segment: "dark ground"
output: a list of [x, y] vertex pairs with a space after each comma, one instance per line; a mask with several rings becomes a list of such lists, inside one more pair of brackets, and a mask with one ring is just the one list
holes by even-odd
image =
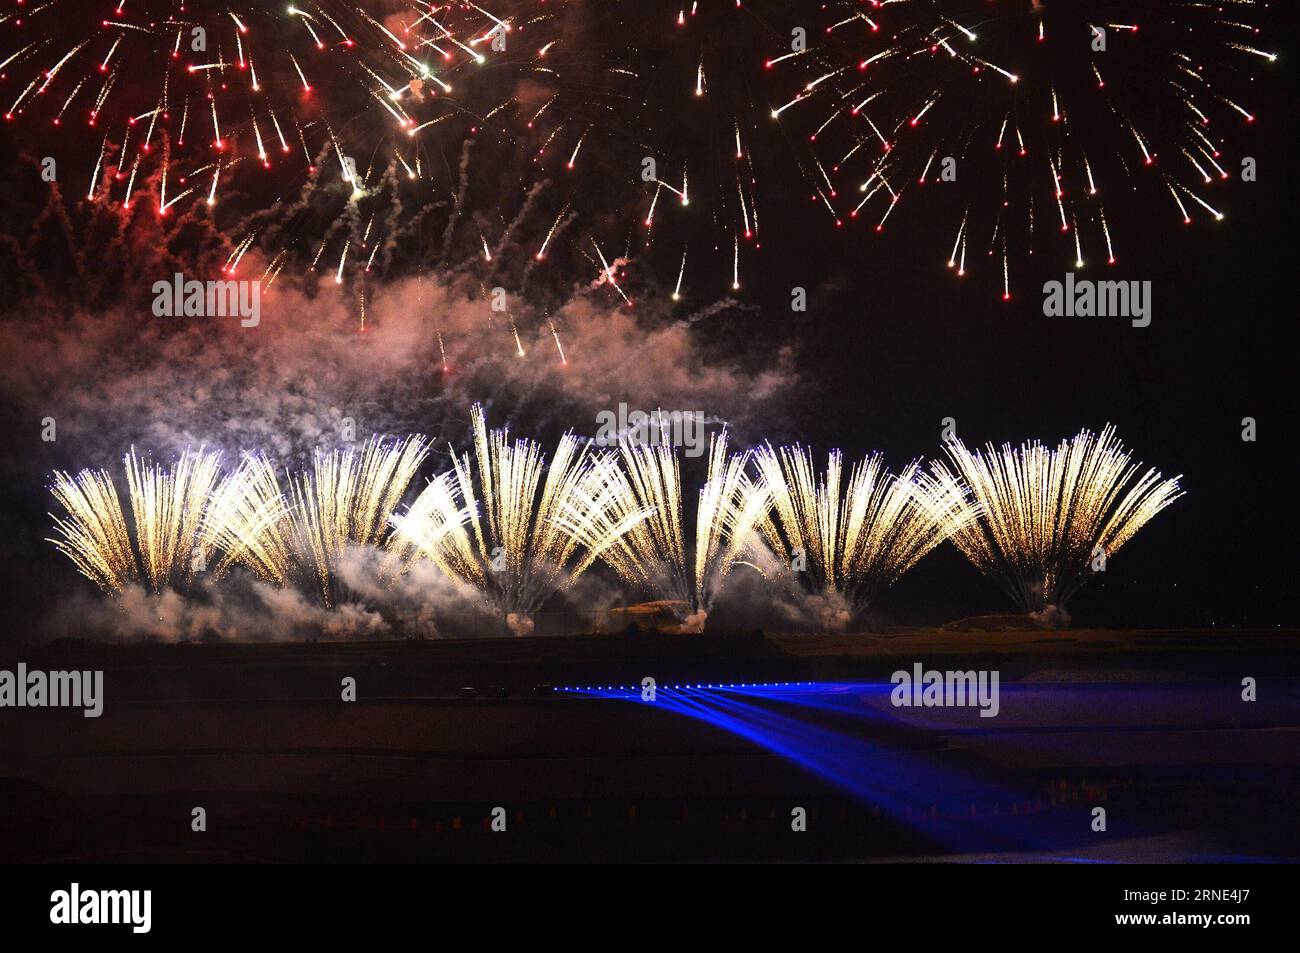
[[[5, 653], [0, 667], [104, 669], [104, 716], [86, 720], [79, 711], [10, 709], [0, 725], [0, 859], [69, 861], [596, 860], [1001, 859], [1234, 860], [1300, 857], [1294, 808], [1300, 787], [1300, 662], [1295, 631], [1104, 631], [963, 633], [914, 630], [817, 638], [649, 635], [414, 643], [106, 645], [54, 644]], [[648, 674], [665, 687], [679, 680], [850, 682], [839, 710], [777, 696], [753, 702], [799, 742], [776, 753], [788, 737], [742, 737], [724, 726], [637, 702], [591, 698], [554, 690], [577, 684], [638, 684]], [[971, 709], [899, 709], [867, 686], [916, 661], [937, 669], [997, 669], [1002, 683], [1001, 713], [984, 721]], [[490, 832], [487, 817], [498, 804], [508, 810], [508, 835]], [[1101, 804], [1110, 815], [1106, 834], [1090, 830], [1090, 810]], [[809, 810], [807, 833], [790, 832], [791, 806]], [[1259, 679], [1258, 702], [1239, 700], [1245, 676]], [[340, 679], [356, 678], [358, 701], [340, 702]], [[190, 831], [192, 807], [207, 809], [207, 832]]]

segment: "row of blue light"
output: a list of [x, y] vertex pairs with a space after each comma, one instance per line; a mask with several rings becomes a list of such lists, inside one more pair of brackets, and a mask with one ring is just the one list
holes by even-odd
[[[778, 688], [810, 688], [820, 684], [813, 682], [761, 682], [743, 683], [706, 683], [662, 685], [656, 684], [655, 691], [686, 690], [709, 690]], [[638, 685], [588, 685], [584, 686], [554, 686], [553, 692], [626, 692], [640, 694], [643, 688]]]
[[[912, 808], [956, 792], [973, 803], [1013, 803], [1027, 799], [1023, 791], [968, 764], [954, 764], [948, 759], [883, 744], [869, 730], [861, 731], [841, 718], [834, 727], [799, 717], [797, 711], [818, 709], [867, 720], [890, 719], [889, 712], [860, 704], [863, 693], [891, 691], [889, 682], [791, 682], [685, 683], [657, 686], [653, 707], [708, 724], [756, 744], [880, 810], [897, 822], [923, 831], [956, 852], [982, 852], [990, 850], [1041, 850], [1062, 842], [1061, 821], [1051, 815], [1022, 815], [1012, 827], [989, 826], [986, 818], [947, 811], [937, 817], [915, 814]], [[555, 693], [577, 693], [589, 698], [641, 702], [639, 685], [609, 685], [554, 686]]]

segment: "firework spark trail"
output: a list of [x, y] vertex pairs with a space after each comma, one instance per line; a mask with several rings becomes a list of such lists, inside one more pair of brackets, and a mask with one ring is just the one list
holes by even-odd
[[[999, 222], [990, 250], [1001, 259], [1003, 299], [1012, 297], [1007, 255], [1033, 254], [1032, 204], [1050, 186], [1063, 232], [1073, 231], [1069, 224], [1102, 218], [1101, 187], [1121, 179], [1155, 197], [1168, 189], [1184, 222], [1189, 222], [1184, 196], [1205, 208], [1217, 222], [1224, 215], [1200, 193], [1216, 182], [1193, 155], [1219, 159], [1257, 113], [1235, 99], [1278, 57], [1256, 46], [1267, 3], [1239, 0], [1229, 20], [1220, 6], [1168, 0], [1147, 4], [1105, 3], [1085, 16], [1075, 3], [993, 4], [962, 0], [897, 0], [875, 6], [880, 30], [826, 29], [822, 44], [797, 57], [771, 60], [796, 94], [771, 112], [784, 128], [811, 129], [809, 165], [821, 169], [820, 149], [841, 157], [835, 172], [853, 176], [855, 167], [844, 163], [865, 141], [857, 121], [866, 121], [901, 176], [902, 189], [891, 193], [881, 225], [907, 188], [923, 185], [935, 156], [952, 158], [960, 170], [945, 188], [963, 193], [954, 210], [978, 231]], [[833, 28], [852, 20], [858, 3], [843, 1], [826, 9]], [[815, 198], [828, 203], [835, 184], [811, 179]], [[1182, 163], [1162, 163], [1165, 157], [1188, 157], [1196, 178], [1184, 184]], [[1083, 238], [1067, 235], [1071, 261], [1084, 260]], [[876, 160], [864, 149], [855, 161], [874, 173]], [[872, 176], [857, 172], [864, 192]], [[1019, 148], [1002, 149], [1008, 139]]]
[[297, 545], [296, 554], [316, 581], [327, 608], [338, 601], [338, 566], [347, 546], [378, 546], [387, 532], [389, 515], [394, 512], [430, 449], [425, 437], [412, 436], [391, 443], [373, 436], [360, 448], [315, 452], [311, 470], [290, 479], [291, 514]]
[[185, 451], [171, 468], [138, 459], [133, 448], [124, 459], [134, 535], [129, 530], [114, 483], [106, 471], [83, 470], [74, 478], [63, 472], [56, 473], [51, 491], [68, 516], [52, 517], [58, 538], [51, 540], [83, 573], [106, 592], [120, 594], [126, 586], [140, 580], [155, 594], [169, 588], [181, 591], [191, 584], [197, 571], [204, 569], [210, 550], [200, 531], [209, 500], [220, 478], [220, 454], [214, 451]]
[[[141, 0], [119, 10], [111, 22], [66, 0], [53, 0], [60, 16], [41, 19], [42, 38], [12, 51], [0, 46], [0, 57], [20, 71], [10, 121], [45, 138], [39, 101], [52, 102], [55, 125], [84, 86], [90, 126], [105, 126], [130, 194], [140, 181], [157, 181], [157, 162], [173, 162], [175, 179], [187, 181], [219, 151], [223, 160], [206, 185], [160, 197], [160, 207], [186, 214], [185, 198], [215, 206], [218, 180], [245, 206], [275, 207], [319, 170], [311, 155], [331, 145], [339, 157], [372, 155], [372, 168], [398, 162], [421, 208], [436, 189], [454, 198], [441, 255], [449, 257], [453, 229], [465, 206], [464, 152], [459, 185], [445, 158], [476, 140], [515, 181], [499, 183], [493, 217], [508, 221], [520, 211], [514, 199], [548, 178], [558, 183], [541, 214], [556, 222], [582, 221], [584, 234], [568, 236], [574, 248], [607, 247], [631, 220], [609, 212], [636, 207], [640, 185], [607, 169], [636, 166], [648, 142], [681, 187], [665, 185], [688, 207], [688, 171], [701, 170], [696, 194], [719, 196], [711, 212], [672, 215], [670, 228], [711, 233], [695, 247], [733, 246], [710, 267], [737, 287], [747, 263], [736, 247], [741, 238], [757, 243], [761, 182], [753, 157], [765, 153], [766, 105], [758, 105], [743, 74], [748, 62], [758, 70], [782, 32], [743, 5], [718, 5], [670, 30], [650, 27], [642, 5], [625, 0], [595, 7], [572, 0], [501, 0], [490, 9], [472, 4], [415, 7], [403, 27], [342, 0], [284, 7], [192, 0], [179, 22], [171, 0]], [[307, 215], [258, 236], [259, 250], [270, 260], [293, 247], [315, 248], [329, 220]], [[99, 204], [120, 202], [122, 175], [101, 184], [96, 173], [87, 195]], [[663, 119], [668, 93], [692, 106], [691, 130]], [[665, 64], [662, 79], [648, 87], [642, 61]], [[601, 148], [602, 164], [579, 163], [580, 151]], [[527, 25], [528, 43], [512, 35], [507, 50], [494, 42]], [[159, 137], [173, 145], [171, 160], [150, 150]], [[194, 136], [191, 106], [203, 117], [203, 136]], [[719, 27], [734, 33], [724, 45], [712, 41]], [[708, 75], [707, 95], [695, 96], [696, 80]], [[133, 137], [132, 126], [147, 117], [147, 132]], [[691, 76], [690, 90], [680, 87], [678, 69]], [[202, 30], [203, 43], [192, 44], [191, 28]], [[516, 160], [525, 154], [530, 167], [520, 173]], [[558, 230], [541, 244], [549, 254]], [[288, 147], [295, 132], [302, 151]]]
[[319, 593], [327, 609], [346, 597], [338, 578], [339, 565], [348, 547], [380, 547], [388, 531], [387, 520], [400, 501], [428, 453], [430, 443], [421, 435], [390, 441], [373, 436], [358, 448], [315, 452], [310, 470], [287, 476], [288, 492], [284, 491], [272, 465], [263, 454], [247, 455], [236, 470], [214, 487], [199, 536], [223, 555], [212, 572], [219, 579], [236, 564], [277, 585], [294, 585]]
[[[1066, 600], [1086, 582], [1094, 559], [1111, 557], [1145, 524], [1182, 495], [1177, 477], [1165, 479], [1154, 468], [1137, 477], [1141, 465], [1133, 464], [1109, 425], [1098, 436], [1086, 430], [1060, 443], [1054, 451], [1037, 442], [971, 452], [958, 440], [949, 441], [946, 450], [958, 474], [970, 487], [979, 515], [952, 536], [956, 545], [980, 571], [996, 579], [1025, 612], [1056, 615], [1064, 612]], [[933, 463], [934, 475], [949, 479], [951, 474], [944, 462]]]
[[263, 454], [252, 454], [245, 457], [238, 468], [218, 485], [210, 502], [202, 530], [203, 539], [223, 554], [213, 571], [216, 578], [221, 578], [233, 566], [242, 565], [261, 578], [279, 585], [289, 582], [294, 562], [294, 538], [288, 502], [282, 492], [272, 463]]
[[811, 451], [798, 446], [775, 449], [768, 443], [754, 452], [757, 470], [772, 492], [774, 520], [769, 514], [758, 525], [776, 563], [789, 570], [792, 557], [802, 556], [804, 564], [795, 583], [820, 596], [831, 598], [827, 605], [839, 605], [841, 598], [848, 611], [838, 617], [818, 620], [842, 628], [921, 558], [972, 520], [978, 511], [967, 503], [965, 488], [948, 474], [928, 475], [914, 462], [896, 476], [886, 472], [879, 453], [855, 463], [844, 486], [842, 453], [831, 451], [825, 472], [817, 473]]
[[[144, 569], [144, 576], [152, 591], [159, 592], [168, 587], [178, 588], [192, 580], [195, 570], [206, 566], [207, 558], [199, 533], [207, 502], [220, 477], [220, 454], [216, 452], [183, 453], [170, 471], [157, 464], [142, 463], [132, 450], [125, 459], [136, 542]], [[203, 559], [196, 567], [195, 556]]]
[[728, 454], [725, 434], [710, 439], [705, 485], [699, 491], [693, 540], [683, 532], [682, 487], [677, 450], [664, 444], [620, 443], [618, 470], [610, 477], [620, 485], [615, 498], [622, 514], [650, 511], [650, 518], [638, 523], [604, 552], [604, 559], [630, 586], [669, 601], [685, 632], [702, 632], [709, 613], [730, 572], [738, 564], [758, 522], [766, 516], [771, 494], [763, 480], [754, 481], [746, 472], [748, 454]]
[[569, 432], [560, 440], [548, 466], [539, 444], [525, 439], [510, 440], [508, 430], [488, 430], [482, 407], [476, 404], [472, 411], [474, 467], [468, 455], [453, 456], [454, 469], [429, 483], [406, 512], [390, 519], [395, 531], [392, 547], [408, 559], [426, 557], [464, 587], [479, 593], [480, 600], [505, 619], [510, 631], [519, 636], [533, 631], [533, 614], [548, 596], [571, 585], [601, 554], [647, 517], [647, 513], [614, 508], [619, 501], [609, 482], [611, 471], [581, 440]]
[[75, 478], [64, 472], [55, 472], [51, 492], [67, 513], [66, 517], [51, 516], [57, 537], [46, 540], [70, 558], [79, 572], [109, 594], [117, 594], [139, 578], [138, 567], [117, 491], [107, 471], [82, 470]]
[[475, 588], [483, 588], [482, 568], [470, 536], [462, 530], [478, 517], [475, 500], [466, 501], [462, 493], [458, 470], [453, 470], [442, 474], [430, 481], [403, 514], [390, 516], [389, 521], [394, 530], [388, 545], [390, 550], [400, 555], [406, 563], [417, 557], [429, 558], [451, 579], [468, 583]]

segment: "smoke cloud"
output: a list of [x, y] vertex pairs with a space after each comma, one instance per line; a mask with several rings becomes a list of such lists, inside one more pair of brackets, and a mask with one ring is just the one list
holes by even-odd
[[422, 432], [438, 438], [463, 439], [469, 404], [479, 399], [492, 407], [494, 420], [513, 419], [539, 429], [595, 434], [595, 414], [625, 401], [630, 407], [703, 410], [708, 418], [744, 427], [751, 415], [771, 407], [793, 385], [790, 354], [780, 354], [756, 372], [704, 353], [686, 323], [641, 322], [631, 310], [577, 295], [550, 318], [529, 327], [492, 308], [491, 297], [474, 298], [459, 284], [407, 279], [376, 287], [367, 302], [365, 331], [351, 291], [325, 287], [313, 293], [280, 281], [263, 294], [259, 326], [241, 327], [238, 318], [155, 317], [149, 311], [119, 308], [104, 314], [39, 315], [0, 324], [0, 345], [12, 361], [2, 386], [7, 399], [39, 418], [52, 417], [58, 426], [58, 443], [76, 448], [75, 464], [109, 465], [131, 444], [165, 454], [205, 444], [232, 455], [259, 449], [285, 462], [322, 445], [331, 446], [374, 433]]

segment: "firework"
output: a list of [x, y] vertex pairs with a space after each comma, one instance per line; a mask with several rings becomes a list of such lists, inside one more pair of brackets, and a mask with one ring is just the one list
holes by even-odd
[[825, 472], [817, 474], [811, 451], [800, 447], [774, 449], [766, 444], [755, 451], [756, 468], [772, 492], [774, 520], [769, 514], [758, 525], [778, 565], [798, 570], [795, 575], [803, 589], [818, 596], [835, 616], [821, 621], [842, 628], [922, 557], [961, 528], [975, 515], [975, 508], [967, 504], [965, 488], [947, 473], [925, 474], [915, 462], [896, 476], [886, 472], [879, 453], [853, 465], [846, 486], [842, 482], [843, 465], [840, 451], [830, 452]]
[[486, 589], [478, 548], [470, 535], [462, 530], [473, 522], [477, 530], [475, 502], [467, 502], [461, 491], [460, 472], [454, 470], [442, 474], [430, 481], [403, 514], [390, 516], [390, 523], [394, 529], [388, 547], [407, 562], [420, 557], [431, 559], [450, 579], [467, 581], [477, 589]]
[[247, 455], [237, 470], [219, 483], [212, 492], [200, 533], [202, 540], [222, 554], [212, 573], [220, 579], [236, 564], [279, 586], [293, 585], [319, 593], [327, 609], [347, 598], [337, 574], [345, 552], [352, 547], [380, 547], [388, 532], [387, 520], [407, 490], [428, 453], [428, 441], [419, 435], [388, 442], [374, 435], [358, 448], [315, 452], [309, 471], [287, 475], [288, 492], [284, 491], [271, 463], [262, 454]]
[[699, 491], [693, 540], [683, 530], [682, 484], [677, 450], [667, 445], [621, 442], [619, 454], [620, 467], [610, 480], [619, 486], [614, 498], [624, 514], [649, 511], [650, 517], [636, 524], [604, 552], [604, 558], [630, 586], [669, 602], [686, 631], [703, 632], [707, 617], [730, 572], [739, 563], [759, 521], [764, 518], [772, 498], [764, 480], [753, 480], [746, 472], [748, 454], [728, 454], [726, 433], [710, 439], [705, 483]]
[[[1138, 476], [1140, 464], [1133, 464], [1109, 425], [1098, 436], [1086, 430], [1060, 443], [1054, 451], [1037, 442], [971, 453], [959, 440], [950, 441], [945, 449], [960, 476], [969, 486], [980, 511], [978, 517], [952, 535], [953, 541], [980, 571], [996, 579], [1022, 609], [1046, 618], [1063, 613], [1067, 600], [1147, 522], [1181, 496], [1178, 477], [1165, 479], [1153, 468]], [[941, 461], [933, 466], [936, 477], [949, 478], [948, 468]]]
[[199, 533], [207, 501], [220, 476], [220, 454], [215, 452], [183, 453], [170, 471], [156, 464], [140, 463], [132, 449], [126, 460], [131, 506], [136, 533], [135, 538], [143, 566], [145, 579], [152, 591], [158, 592], [170, 585], [187, 584], [196, 572], [206, 568], [208, 553]]
[[70, 558], [80, 572], [107, 593], [120, 593], [125, 587], [139, 578], [138, 567], [117, 491], [107, 471], [86, 469], [73, 477], [64, 472], [55, 472], [51, 492], [67, 513], [66, 518], [51, 516], [58, 537], [47, 540]]
[[263, 454], [253, 454], [244, 458], [239, 467], [218, 485], [210, 501], [202, 530], [203, 539], [223, 554], [213, 569], [214, 576], [221, 579], [234, 565], [242, 565], [261, 578], [280, 585], [287, 584], [293, 571], [295, 549], [294, 536], [288, 503], [279, 486], [274, 467]]
[[338, 565], [346, 549], [351, 546], [378, 547], [388, 531], [388, 520], [411, 483], [428, 452], [428, 442], [424, 437], [414, 436], [390, 443], [373, 436], [359, 449], [316, 451], [311, 470], [290, 479], [292, 517], [298, 561], [316, 581], [328, 608], [338, 600]]
[[431, 481], [404, 514], [391, 518], [395, 533], [391, 547], [405, 558], [428, 558], [457, 583], [479, 594], [480, 600], [503, 617], [512, 633], [523, 634], [533, 631], [532, 615], [549, 596], [573, 583], [593, 562], [647, 516], [646, 512], [616, 508], [617, 499], [608, 465], [570, 432], [561, 439], [548, 465], [539, 444], [525, 439], [510, 440], [508, 430], [488, 430], [481, 405], [473, 407], [474, 467], [468, 455], [454, 456], [454, 470]]
[[432, 479], [402, 514], [395, 512], [430, 449], [426, 438], [370, 439], [357, 448], [316, 452], [309, 471], [287, 475], [287, 493], [267, 457], [253, 453], [223, 479], [215, 451], [184, 452], [170, 468], [139, 460], [133, 449], [125, 458], [130, 520], [107, 471], [55, 472], [51, 491], [66, 513], [55, 517], [53, 544], [110, 596], [140, 584], [152, 592], [185, 591], [215, 558], [210, 575], [219, 581], [237, 565], [278, 586], [317, 592], [327, 609], [348, 598], [338, 573], [351, 546], [387, 551], [398, 568], [424, 558], [502, 617], [513, 633], [528, 633], [539, 605], [603, 558], [631, 588], [667, 601], [686, 631], [701, 631], [732, 570], [745, 563], [776, 584], [797, 585], [826, 605], [825, 626], [839, 628], [947, 537], [983, 572], [997, 579], [1022, 609], [1041, 618], [1063, 617], [1067, 599], [1150, 519], [1182, 495], [1178, 480], [1132, 463], [1110, 426], [1097, 435], [1085, 430], [1052, 450], [1037, 442], [973, 452], [954, 439], [946, 447], [953, 469], [937, 461], [926, 474], [915, 462], [893, 476], [876, 453], [853, 465], [845, 482], [842, 455], [835, 450], [819, 473], [810, 451], [799, 446], [729, 454], [726, 433], [711, 438], [691, 534], [685, 521], [679, 451], [664, 443], [621, 443], [617, 452], [596, 452], [570, 432], [561, 439], [549, 463], [537, 443], [488, 430], [482, 407], [473, 407], [473, 454], [453, 455], [453, 469]]
[[1241, 152], [1242, 130], [1257, 118], [1247, 102], [1258, 74], [1276, 59], [1260, 35], [1267, 4], [1244, 0], [1224, 6], [1172, 0], [1145, 3], [991, 2], [971, 0], [898, 0], [885, 4], [835, 3], [826, 7], [827, 29], [808, 31], [821, 39], [803, 55], [783, 57], [771, 65], [791, 76], [788, 92], [771, 112], [784, 127], [807, 132], [814, 198], [839, 225], [861, 216], [882, 232], [897, 206], [916, 207], [927, 217], [949, 216], [951, 224], [934, 237], [956, 275], [965, 275], [967, 245], [991, 261], [1003, 299], [1010, 299], [1014, 264], [1046, 246], [1082, 269], [1095, 255], [1114, 265], [1122, 238], [1106, 202], [1119, 195], [1127, 205], [1135, 191], [1151, 197], [1148, 219], [1163, 213], [1172, 223], [1191, 224], [1194, 209], [1204, 209], [1215, 222], [1225, 216], [1206, 195], [1223, 184]]
[[199, 530], [205, 519], [207, 503], [220, 478], [220, 454], [202, 450], [182, 453], [172, 468], [139, 460], [133, 449], [124, 457], [134, 535], [129, 531], [117, 491], [107, 471], [82, 470], [75, 478], [63, 472], [55, 473], [51, 491], [68, 516], [52, 517], [58, 538], [50, 540], [86, 576], [108, 593], [119, 594], [129, 585], [142, 581], [154, 594], [169, 588], [183, 591], [206, 566], [212, 548]]
[[[687, 246], [719, 249], [710, 278], [738, 289], [743, 262], [758, 248], [765, 141], [783, 142], [766, 121], [763, 57], [787, 32], [747, 6], [711, 3], [679, 17], [678, 7], [554, 0], [503, 0], [489, 5], [397, 3], [374, 9], [346, 0], [323, 0], [287, 5], [139, 0], [105, 13], [68, 0], [54, 0], [0, 18], [0, 59], [12, 79], [4, 117], [45, 148], [83, 136], [88, 201], [129, 207], [143, 195], [159, 217], [205, 216], [220, 215], [226, 191], [249, 213], [285, 214], [268, 229], [230, 234], [231, 247], [255, 240], [269, 262], [291, 251], [299, 261], [327, 250], [341, 284], [351, 271], [371, 271], [380, 248], [387, 259], [402, 223], [376, 218], [366, 198], [401, 187], [410, 209], [446, 201], [446, 243], [467, 210], [464, 240], [478, 243], [487, 268], [515, 243], [527, 268], [557, 267], [555, 241], [570, 225], [568, 266], [601, 268], [588, 253], [592, 246], [652, 246], [652, 236], [674, 230], [665, 252], [675, 262]], [[338, 194], [330, 210], [292, 198], [304, 188]], [[515, 236], [522, 214], [534, 205], [546, 231]], [[489, 172], [473, 195], [468, 172], [471, 146]], [[689, 243], [690, 231], [709, 234]]]

